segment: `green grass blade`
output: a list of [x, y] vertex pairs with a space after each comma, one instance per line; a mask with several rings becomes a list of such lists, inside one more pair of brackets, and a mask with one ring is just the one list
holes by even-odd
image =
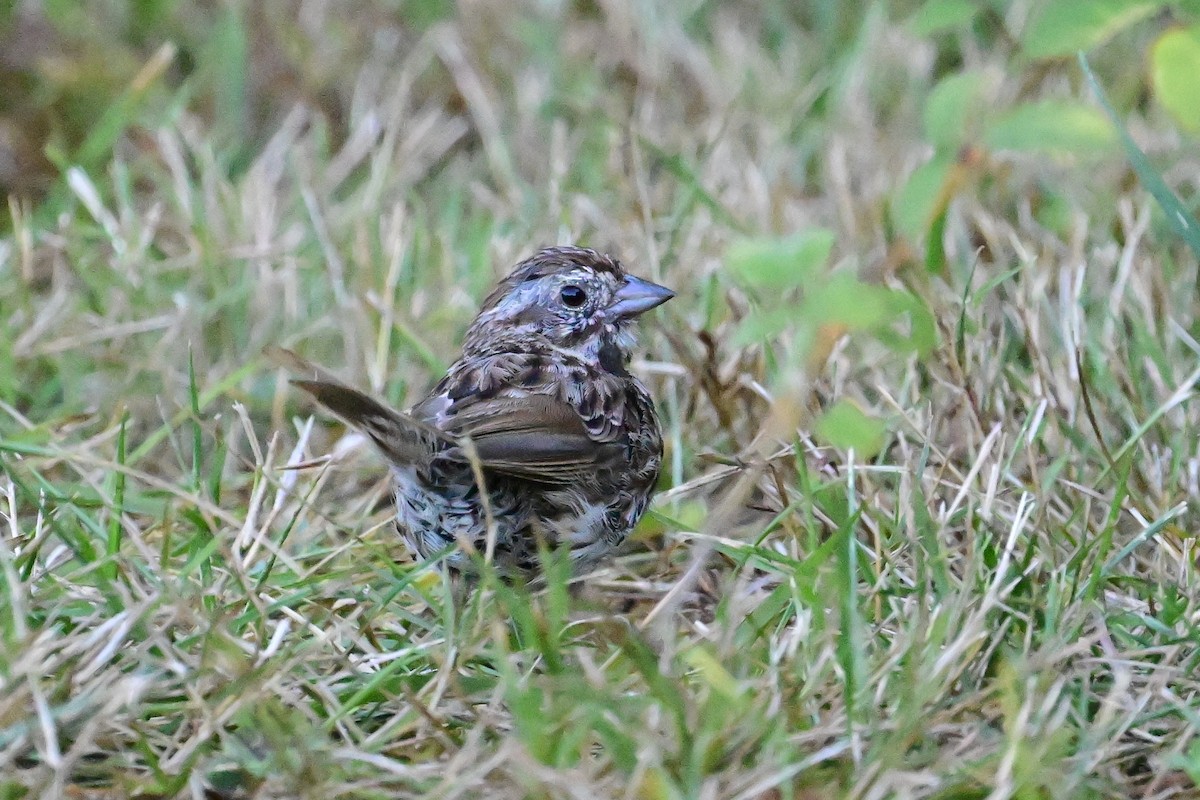
[[1098, 79], [1092, 70], [1084, 53], [1080, 52], [1078, 56], [1079, 63], [1095, 96], [1102, 106], [1119, 134], [1122, 145], [1134, 169], [1142, 183], [1162, 208], [1169, 226], [1190, 248], [1196, 257], [1200, 258], [1200, 224], [1168, 186], [1143, 152], [1132, 139], [1127, 128], [1114, 109]]

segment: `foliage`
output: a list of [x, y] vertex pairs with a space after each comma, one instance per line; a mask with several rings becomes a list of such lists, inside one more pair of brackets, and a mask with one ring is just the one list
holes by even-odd
[[[3, 796], [823, 798], [827, 797], [1182, 797], [1196, 794], [1200, 591], [1193, 552], [1198, 469], [1195, 82], [1197, 3], [1135, 0], [689, 3], [174, 2], [60, 0], [0, 5], [0, 179], [15, 198], [0, 258], [0, 786]], [[578, 241], [619, 254], [634, 270], [680, 291], [646, 326], [636, 370], [649, 384], [667, 423], [664, 486], [628, 552], [574, 593], [555, 569], [539, 592], [489, 581], [469, 596], [435, 569], [414, 567], [390, 526], [387, 475], [360, 439], [312, 410], [260, 354], [266, 345], [290, 347], [398, 404], [434, 383], [496, 273], [544, 242]]]

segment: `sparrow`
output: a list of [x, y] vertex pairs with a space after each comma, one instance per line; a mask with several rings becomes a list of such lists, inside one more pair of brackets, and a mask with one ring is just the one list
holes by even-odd
[[675, 296], [673, 290], [629, 274], [616, 258], [578, 246], [546, 247], [517, 265], [488, 295], [466, 333], [461, 354], [430, 393], [406, 412], [397, 411], [289, 354], [312, 378], [291, 381], [371, 440], [389, 465], [394, 487], [396, 529], [419, 561], [441, 557], [456, 572], [474, 573], [471, 551], [492, 561], [501, 575], [536, 580], [542, 568], [539, 552], [567, 552], [573, 576], [591, 571], [624, 541], [645, 510], [658, 481], [663, 448], [659, 418], [646, 387], [627, 369], [635, 343], [634, 320]]

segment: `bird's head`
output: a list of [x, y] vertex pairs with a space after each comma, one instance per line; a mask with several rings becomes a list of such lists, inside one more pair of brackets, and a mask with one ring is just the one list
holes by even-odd
[[498, 330], [515, 337], [528, 336], [532, 341], [541, 340], [612, 368], [627, 361], [634, 342], [631, 323], [643, 313], [671, 299], [675, 293], [670, 289], [626, 273], [618, 260], [590, 249], [562, 246], [543, 249], [518, 265], [488, 296], [468, 332], [466, 349], [486, 342]]

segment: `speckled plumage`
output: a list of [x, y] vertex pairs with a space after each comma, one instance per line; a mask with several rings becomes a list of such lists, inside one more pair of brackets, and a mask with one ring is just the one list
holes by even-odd
[[[452, 568], [470, 568], [463, 541], [483, 554], [487, 548], [489, 514], [495, 525], [494, 561], [503, 573], [532, 577], [537, 573], [539, 540], [550, 550], [567, 547], [576, 574], [592, 568], [622, 542], [644, 512], [657, 481], [662, 455], [661, 427], [648, 391], [626, 368], [634, 341], [630, 328], [635, 317], [674, 296], [670, 290], [628, 275], [614, 258], [580, 247], [546, 248], [520, 264], [491, 292], [465, 336], [462, 354], [428, 396], [404, 415], [330, 379], [295, 382], [328, 408], [367, 433], [388, 460], [395, 480], [397, 529], [421, 560], [444, 553]], [[482, 470], [487, 497], [481, 494], [469, 453], [473, 449]]]

